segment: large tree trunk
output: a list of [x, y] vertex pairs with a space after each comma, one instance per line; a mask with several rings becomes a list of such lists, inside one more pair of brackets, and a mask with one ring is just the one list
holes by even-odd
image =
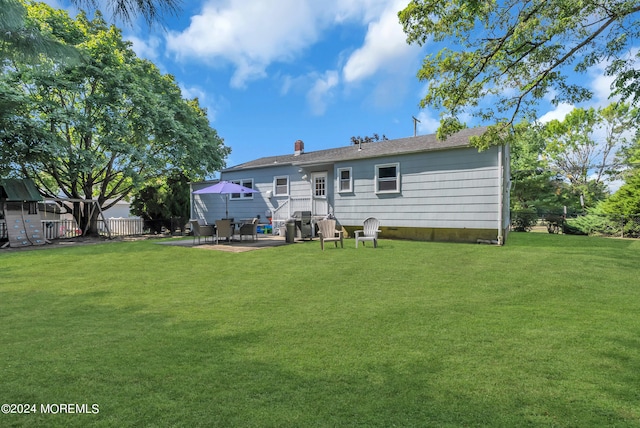
[[79, 202], [73, 202], [73, 215], [83, 235], [90, 236], [99, 236], [98, 224], [101, 219], [99, 215], [100, 212], [96, 206], [91, 206], [95, 203]]

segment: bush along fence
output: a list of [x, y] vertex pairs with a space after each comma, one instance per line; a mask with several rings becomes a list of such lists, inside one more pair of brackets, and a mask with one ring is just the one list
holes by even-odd
[[529, 231], [535, 226], [544, 226], [549, 233], [557, 233], [607, 236], [629, 238], [640, 238], [640, 214], [627, 215], [596, 212], [578, 213], [571, 213], [567, 214], [554, 212], [538, 212], [534, 209], [511, 211], [511, 229], [515, 231]]

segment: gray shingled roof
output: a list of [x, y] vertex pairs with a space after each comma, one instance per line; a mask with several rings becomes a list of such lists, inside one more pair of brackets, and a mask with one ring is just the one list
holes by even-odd
[[469, 137], [482, 134], [486, 129], [485, 127], [465, 129], [449, 137], [445, 140], [438, 140], [434, 134], [361, 144], [361, 151], [357, 145], [314, 151], [304, 152], [299, 155], [293, 153], [285, 155], [265, 157], [234, 166], [223, 171], [231, 171], [267, 167], [277, 165], [294, 165], [301, 166], [306, 165], [327, 164], [341, 161], [371, 158], [393, 155], [423, 152], [455, 148], [469, 147]]

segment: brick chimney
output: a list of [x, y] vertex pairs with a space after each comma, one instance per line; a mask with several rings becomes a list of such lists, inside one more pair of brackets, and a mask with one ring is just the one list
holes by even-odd
[[304, 153], [304, 144], [302, 140], [296, 140], [294, 144], [294, 154], [295, 156], [299, 156], [300, 154]]

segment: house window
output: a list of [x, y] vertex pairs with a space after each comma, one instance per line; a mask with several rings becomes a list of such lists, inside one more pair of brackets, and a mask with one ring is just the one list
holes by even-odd
[[274, 196], [288, 196], [289, 192], [289, 180], [288, 176], [278, 176], [274, 178]]
[[314, 197], [317, 198], [326, 198], [326, 178], [327, 180], [326, 174], [322, 174], [324, 175], [315, 175], [314, 178]]
[[[253, 179], [242, 179], [240, 180], [229, 180], [233, 183], [241, 185], [245, 187], [253, 189]], [[234, 193], [230, 195], [230, 199], [253, 199], [253, 193]]]
[[351, 168], [340, 168], [337, 170], [338, 182], [338, 192], [352, 192], [352, 172]]
[[391, 164], [376, 165], [376, 193], [396, 193], [400, 191], [399, 163], [395, 163]]

